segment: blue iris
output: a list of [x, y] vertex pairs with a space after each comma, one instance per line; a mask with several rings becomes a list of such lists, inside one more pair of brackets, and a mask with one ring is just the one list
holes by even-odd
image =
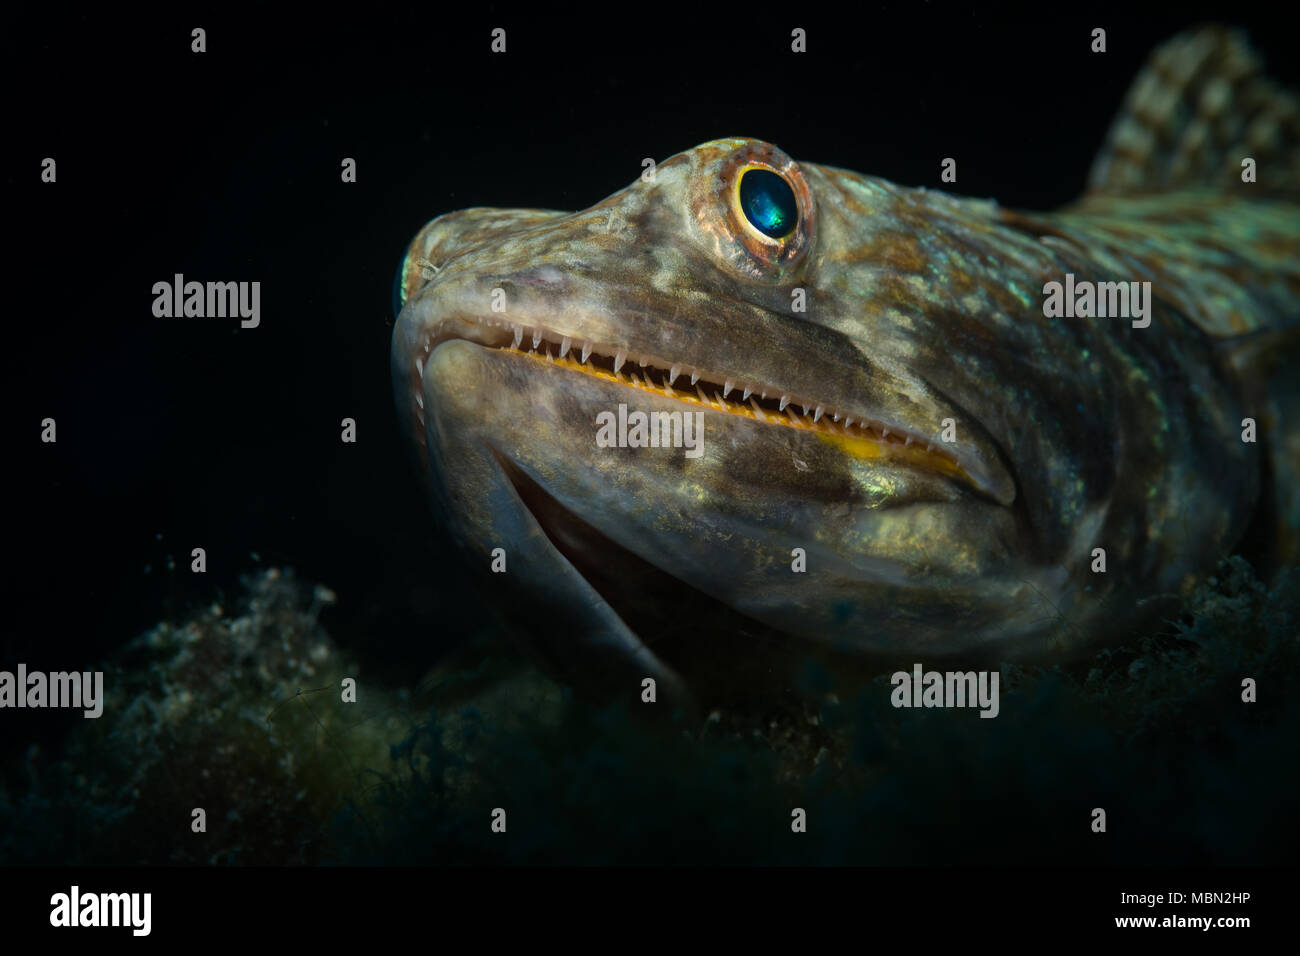
[[766, 236], [777, 239], [783, 238], [794, 232], [798, 219], [798, 205], [793, 190], [781, 176], [763, 169], [751, 169], [743, 175], [740, 184], [740, 201], [741, 207], [750, 223]]

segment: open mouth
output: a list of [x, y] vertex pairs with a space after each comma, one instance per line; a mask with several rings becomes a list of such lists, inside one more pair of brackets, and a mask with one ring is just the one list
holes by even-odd
[[715, 692], [736, 688], [766, 687], [769, 682], [783, 683], [792, 669], [775, 666], [785, 658], [799, 662], [811, 650], [805, 642], [752, 618], [665, 571], [618, 544], [564, 506], [505, 455], [492, 452], [522, 502], [552, 544], [622, 620], [628, 623], [651, 651], [678, 672], [701, 680]]
[[[813, 432], [856, 459], [894, 461], [954, 479], [977, 491], [996, 497], [995, 493], [973, 477], [953, 452], [895, 422], [886, 422], [830, 406], [766, 384], [743, 380], [650, 354], [639, 354], [544, 328], [487, 317], [446, 317], [431, 330], [414, 365], [421, 382], [425, 357], [444, 342], [461, 338], [479, 345], [713, 411], [747, 418], [764, 424]], [[423, 401], [418, 383], [415, 392], [419, 420], [423, 426]]]

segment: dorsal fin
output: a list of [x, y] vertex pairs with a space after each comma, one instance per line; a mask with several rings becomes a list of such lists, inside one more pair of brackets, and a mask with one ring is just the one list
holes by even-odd
[[[1256, 193], [1300, 193], [1300, 109], [1295, 96], [1263, 76], [1261, 62], [1240, 31], [1209, 25], [1174, 37], [1155, 50], [1136, 79], [1089, 173], [1089, 191], [1107, 193], [1153, 192], [1174, 189], [1213, 188], [1228, 191], [1252, 187]], [[1257, 183], [1248, 185], [1242, 182], [1242, 160], [1255, 159]]]

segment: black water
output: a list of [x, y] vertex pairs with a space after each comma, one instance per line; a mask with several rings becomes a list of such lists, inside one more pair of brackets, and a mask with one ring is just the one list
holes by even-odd
[[[520, 16], [492, 7], [411, 6], [402, 16], [318, 13], [306, 19], [170, 13], [131, 23], [119, 13], [25, 15], [6, 28], [5, 192], [7, 247], [4, 371], [6, 622], [0, 634], [0, 664], [52, 670], [86, 667], [152, 624], [235, 592], [238, 575], [260, 566], [286, 565], [342, 595], [327, 625], [375, 671], [400, 681], [457, 640], [474, 608], [451, 553], [436, 539], [394, 419], [388, 364], [391, 278], [405, 243], [426, 219], [471, 204], [581, 209], [634, 180], [642, 163], [726, 134], [768, 138], [796, 158], [841, 166], [911, 185], [937, 186], [940, 159], [958, 158], [958, 193], [1044, 210], [1077, 196], [1102, 135], [1143, 58], [1158, 41], [1217, 12], [1187, 7], [1145, 15], [1092, 9], [1035, 18], [908, 4], [840, 14], [736, 5], [712, 18], [668, 6], [627, 5], [596, 16]], [[262, 282], [261, 327], [242, 331], [235, 321], [155, 319], [151, 286], [178, 273], [189, 278]], [[1289, 34], [1270, 13], [1233, 9], [1280, 78], [1295, 82]], [[55, 738], [66, 724], [14, 713], [4, 716], [3, 756]], [[1097, 25], [1109, 28], [1109, 53], [1091, 55], [1087, 35]], [[788, 53], [791, 27], [808, 29], [810, 54]], [[488, 53], [491, 27], [507, 28], [508, 55]], [[357, 419], [359, 443], [339, 443], [340, 418]], [[207, 574], [188, 573], [192, 547], [207, 549]], [[40, 420], [57, 419], [57, 445], [38, 442]], [[43, 156], [57, 159], [57, 185], [38, 181]], [[206, 28], [208, 53], [190, 53], [190, 29]], [[341, 158], [357, 159], [358, 183], [340, 183]]]

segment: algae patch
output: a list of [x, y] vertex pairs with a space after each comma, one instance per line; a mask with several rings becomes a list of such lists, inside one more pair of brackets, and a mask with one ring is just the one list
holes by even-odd
[[[408, 730], [402, 695], [363, 685], [356, 706], [340, 704], [339, 683], [344, 676], [359, 677], [318, 622], [319, 612], [335, 599], [327, 589], [301, 586], [291, 572], [272, 569], [244, 578], [245, 596], [233, 614], [214, 604], [179, 625], [164, 621], [134, 640], [105, 666], [105, 715], [74, 728], [59, 754], [29, 749], [21, 768], [10, 768], [0, 800], [6, 825], [0, 832], [0, 858], [9, 863], [286, 863], [317, 860], [321, 825], [345, 798], [356, 794], [367, 767], [388, 765], [389, 744]], [[192, 832], [192, 809], [206, 812], [206, 833]]]

